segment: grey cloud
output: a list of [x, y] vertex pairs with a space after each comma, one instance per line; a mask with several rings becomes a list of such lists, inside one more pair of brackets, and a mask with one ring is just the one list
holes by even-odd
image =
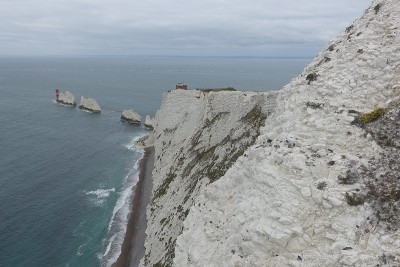
[[43, 0], [39, 1], [27, 0], [1, 0], [0, 5], [0, 54], [166, 54], [195, 53], [199, 55], [259, 55], [263, 56], [285, 54], [291, 51], [313, 54], [331, 38], [361, 14], [369, 4], [370, 0], [360, 0], [349, 2], [345, 0], [330, 1], [312, 0], [212, 0], [195, 1], [173, 0], [168, 1], [154, 0]]

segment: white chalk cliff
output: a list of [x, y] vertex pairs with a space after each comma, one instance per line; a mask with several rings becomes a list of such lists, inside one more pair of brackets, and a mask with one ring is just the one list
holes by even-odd
[[76, 101], [74, 96], [71, 92], [67, 91], [63, 92], [60, 92], [57, 102], [66, 105], [72, 106], [76, 106]]
[[146, 250], [146, 255], [143, 260], [146, 265], [152, 266], [158, 263], [164, 265], [171, 263], [174, 257], [175, 244], [176, 238], [183, 230], [183, 221], [194, 203], [194, 199], [202, 189], [210, 183], [218, 179], [255, 140], [261, 125], [275, 105], [276, 93], [212, 92], [174, 90], [164, 94], [162, 106], [156, 115], [155, 140], [155, 165], [153, 171], [153, 193], [151, 203], [147, 213], [149, 224], [147, 229]]
[[130, 123], [131, 124], [140, 124], [141, 122], [141, 117], [138, 113], [133, 110], [123, 110], [123, 111], [120, 118], [121, 120], [121, 121]]
[[[360, 181], [343, 183], [340, 178], [356, 165], [367, 170], [372, 161], [381, 159], [383, 148], [360, 127], [353, 125], [355, 114], [369, 112], [377, 107], [389, 107], [400, 100], [400, 3], [396, 0], [375, 0], [360, 18], [330, 42], [305, 70], [278, 93], [174, 91], [164, 94], [162, 105], [156, 116], [155, 140], [156, 158], [153, 172], [154, 180], [152, 200], [147, 209], [148, 222], [145, 257], [141, 261], [142, 266], [374, 266], [398, 266], [400, 262], [400, 227], [391, 227], [369, 201], [353, 204], [351, 195], [367, 190], [367, 186]], [[399, 207], [400, 186], [399, 181], [388, 188], [390, 205]], [[380, 173], [373, 179], [378, 179], [386, 173]]]
[[85, 98], [82, 96], [80, 100], [79, 108], [90, 112], [97, 113], [101, 112], [101, 109], [99, 105], [96, 101], [95, 99], [91, 98]]
[[150, 115], [146, 115], [145, 121], [144, 124], [147, 128], [154, 129], [155, 125], [156, 125], [156, 123], [155, 119], [150, 117]]

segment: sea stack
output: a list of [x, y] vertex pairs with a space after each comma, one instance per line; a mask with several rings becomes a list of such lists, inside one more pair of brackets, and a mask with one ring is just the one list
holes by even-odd
[[123, 110], [123, 111], [120, 118], [122, 122], [126, 122], [132, 124], [140, 124], [141, 122], [141, 117], [138, 113], [133, 110]]
[[146, 115], [146, 118], [144, 123], [145, 127], [151, 130], [153, 130], [155, 126], [156, 122], [155, 124], [155, 119], [150, 117], [150, 115]]
[[85, 98], [82, 96], [80, 100], [79, 108], [83, 110], [88, 111], [94, 113], [100, 113], [101, 111], [101, 109], [97, 102], [92, 98]]
[[71, 92], [67, 91], [63, 92], [65, 93], [61, 92], [60, 92], [57, 99], [56, 100], [57, 103], [63, 104], [69, 106], [76, 106], [76, 101], [74, 96]]

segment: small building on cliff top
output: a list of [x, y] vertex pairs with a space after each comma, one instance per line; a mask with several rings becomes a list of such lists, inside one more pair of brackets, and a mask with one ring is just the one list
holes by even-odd
[[187, 85], [183, 83], [177, 83], [176, 85], [176, 89], [188, 90], [187, 89]]

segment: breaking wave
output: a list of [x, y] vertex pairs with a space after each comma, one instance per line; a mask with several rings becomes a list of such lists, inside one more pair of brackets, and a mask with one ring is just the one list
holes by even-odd
[[136, 184], [139, 178], [139, 162], [145, 153], [139, 151], [139, 158], [136, 162], [132, 170], [125, 176], [123, 188], [121, 192], [119, 193], [119, 197], [115, 206], [113, 212], [110, 222], [108, 226], [108, 232], [107, 236], [103, 241], [104, 252], [100, 260], [100, 266], [105, 267], [111, 266], [118, 258], [121, 252], [121, 248], [124, 240], [130, 213], [132, 208], [132, 199], [134, 195], [134, 191], [133, 188]]
[[107, 198], [109, 197], [111, 192], [115, 192], [115, 188], [112, 188], [108, 189], [99, 189], [92, 191], [85, 192], [87, 193], [85, 194], [89, 196], [89, 199], [94, 206], [101, 206], [105, 203]]
[[136, 142], [140, 140], [142, 138], [143, 138], [144, 135], [141, 135], [134, 137], [128, 144], [124, 145], [124, 147], [130, 150], [134, 150], [136, 151], [137, 149]]

